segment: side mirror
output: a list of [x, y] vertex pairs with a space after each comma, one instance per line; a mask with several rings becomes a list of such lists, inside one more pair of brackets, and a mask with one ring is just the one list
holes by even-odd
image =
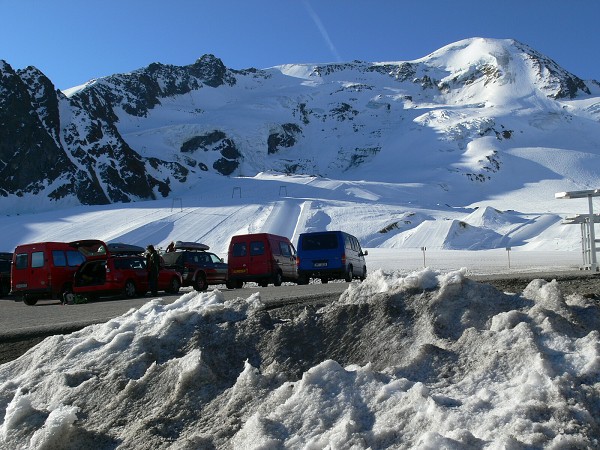
[[367, 256], [368, 255], [368, 251], [365, 251], [360, 254], [363, 256]]

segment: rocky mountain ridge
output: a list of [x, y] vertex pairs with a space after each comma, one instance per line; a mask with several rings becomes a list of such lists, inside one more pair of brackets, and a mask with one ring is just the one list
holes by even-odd
[[[213, 176], [251, 176], [264, 171], [332, 177], [437, 183], [444, 189], [472, 189], [473, 183], [492, 182], [495, 174], [501, 171], [504, 145], [518, 133], [533, 142], [537, 139], [514, 118], [519, 115], [535, 126], [534, 116], [557, 113], [563, 121], [600, 121], [600, 107], [596, 101], [577, 108], [563, 102], [593, 96], [600, 88], [596, 81], [585, 82], [526, 45], [512, 40], [471, 39], [448, 45], [417, 61], [391, 63], [293, 64], [266, 69], [232, 70], [214, 55], [205, 55], [191, 65], [181, 67], [156, 63], [133, 72], [93, 80], [80, 87], [63, 92], [56, 90], [50, 79], [33, 67], [15, 71], [7, 62], [0, 61], [0, 203], [9, 204], [31, 194], [52, 204], [104, 204], [167, 197]], [[418, 164], [387, 172], [380, 168], [398, 165], [415, 151], [424, 153]]]

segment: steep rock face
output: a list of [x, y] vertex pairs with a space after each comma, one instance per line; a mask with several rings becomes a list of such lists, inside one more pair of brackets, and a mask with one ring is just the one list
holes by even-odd
[[549, 91], [549, 97], [556, 99], [568, 98], [572, 99], [576, 97], [578, 93], [590, 94], [590, 91], [584, 81], [560, 67], [556, 62], [538, 52], [526, 45], [519, 42], [515, 41], [515, 47], [521, 50], [526, 57], [530, 60], [536, 72], [537, 78], [543, 89]]
[[52, 83], [37, 71], [29, 69], [23, 72], [23, 78], [7, 64], [0, 60], [0, 195], [7, 197], [11, 193], [21, 197], [26, 192], [37, 194], [62, 175], [64, 169], [73, 172], [74, 168], [60, 146], [58, 124], [58, 103]]
[[235, 86], [235, 79], [231, 72], [223, 65], [222, 61], [212, 55], [204, 55], [193, 64], [182, 67], [157, 63], [152, 63], [148, 67], [135, 71], [130, 74], [110, 76], [93, 83], [75, 96], [85, 97], [90, 91], [114, 107], [119, 105], [127, 114], [140, 117], [145, 117], [149, 111], [161, 103], [161, 99], [184, 94], [200, 89], [205, 85], [214, 88], [224, 85]]

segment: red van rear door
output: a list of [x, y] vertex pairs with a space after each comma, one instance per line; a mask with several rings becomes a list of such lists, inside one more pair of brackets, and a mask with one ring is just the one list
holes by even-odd
[[244, 277], [248, 275], [249, 257], [249, 245], [245, 238], [234, 238], [231, 242], [228, 254], [228, 272], [230, 276], [235, 277], [237, 276]]
[[253, 276], [262, 276], [270, 274], [272, 272], [271, 267], [272, 255], [266, 239], [262, 238], [254, 238], [250, 240], [249, 249], [249, 274]]

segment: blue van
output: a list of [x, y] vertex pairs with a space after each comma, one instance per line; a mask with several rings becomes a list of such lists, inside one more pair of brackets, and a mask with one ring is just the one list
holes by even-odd
[[354, 277], [364, 280], [367, 274], [367, 269], [364, 257], [368, 252], [363, 252], [357, 238], [347, 233], [340, 231], [326, 231], [300, 234], [297, 249], [298, 284], [307, 284], [310, 278], [320, 278], [322, 283], [326, 283], [330, 280], [337, 279], [343, 279], [349, 283]]

